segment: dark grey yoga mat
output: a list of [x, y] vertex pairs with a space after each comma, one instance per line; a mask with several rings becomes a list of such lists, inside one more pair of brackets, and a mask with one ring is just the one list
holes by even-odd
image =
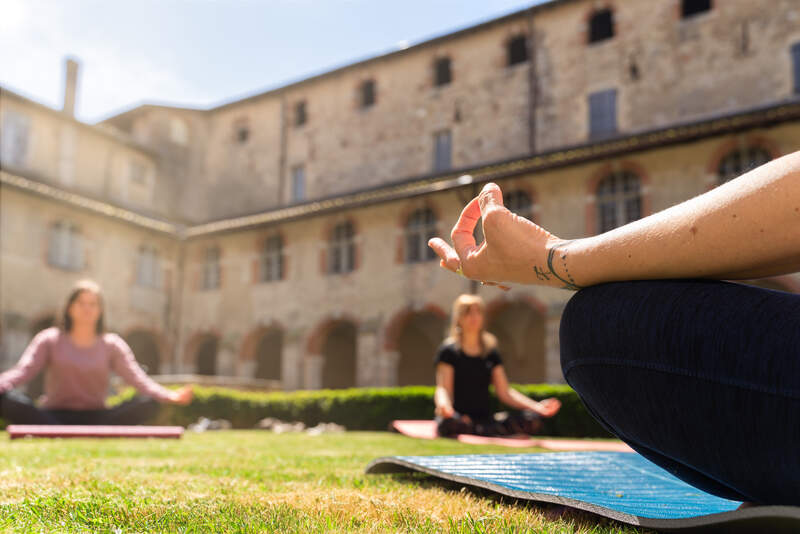
[[800, 507], [784, 506], [762, 506], [738, 509], [740, 503], [716, 497], [688, 485], [637, 454], [614, 452], [566, 452], [562, 453], [483, 455], [424, 456], [400, 456], [379, 458], [369, 464], [366, 473], [392, 473], [416, 471], [463, 484], [482, 488], [519, 499], [559, 504], [587, 511], [632, 525], [661, 530], [681, 530], [688, 529], [706, 532], [748, 532], [769, 533], [800, 532]]

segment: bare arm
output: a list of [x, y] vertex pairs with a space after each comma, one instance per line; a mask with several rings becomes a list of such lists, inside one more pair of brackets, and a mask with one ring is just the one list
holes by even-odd
[[[698, 277], [722, 279], [743, 279], [788, 273], [800, 270], [800, 152], [795, 152], [766, 164], [700, 196], [603, 234], [569, 241], [560, 239], [533, 223], [512, 213], [502, 206], [502, 194], [496, 184], [487, 184], [481, 193], [466, 206], [452, 232], [453, 248], [438, 237], [429, 242], [442, 260], [442, 266], [454, 271], [461, 267], [465, 276], [483, 281], [530, 283], [573, 289], [605, 282], [625, 280]], [[479, 219], [483, 222], [485, 241], [476, 246], [471, 232]]]
[[534, 411], [546, 417], [552, 416], [560, 409], [561, 403], [556, 398], [545, 399], [541, 402], [533, 400], [520, 392], [510, 387], [508, 381], [503, 365], [496, 365], [492, 370], [492, 380], [498, 399], [503, 403], [515, 409]]
[[453, 396], [453, 383], [454, 371], [452, 365], [445, 363], [438, 363], [436, 367], [436, 385], [434, 397], [436, 415], [447, 417], [453, 417], [454, 411], [452, 402]]
[[46, 329], [38, 333], [26, 348], [17, 364], [10, 369], [0, 374], [0, 394], [4, 393], [33, 379], [42, 369], [45, 365], [49, 357], [52, 339], [54, 332], [50, 329]]
[[121, 337], [114, 335], [109, 337], [112, 347], [112, 369], [128, 383], [142, 393], [162, 402], [171, 402], [181, 404], [190, 404], [193, 394], [191, 386], [185, 386], [178, 390], [172, 391], [163, 387], [147, 375], [137, 362], [131, 349]]

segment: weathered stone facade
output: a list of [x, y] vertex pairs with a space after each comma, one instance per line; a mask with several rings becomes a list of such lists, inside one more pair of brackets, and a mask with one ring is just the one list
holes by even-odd
[[[445, 334], [452, 300], [461, 292], [476, 291], [487, 299], [489, 327], [498, 335], [510, 376], [519, 382], [560, 381], [558, 323], [569, 292], [547, 288], [515, 287], [508, 294], [447, 274], [433, 261], [409, 261], [408, 222], [417, 209], [432, 211], [437, 234], [447, 236], [463, 205], [490, 179], [507, 191], [523, 191], [533, 204], [527, 216], [562, 238], [577, 238], [598, 232], [597, 186], [609, 174], [625, 170], [638, 180], [641, 217], [659, 211], [718, 185], [720, 161], [737, 150], [757, 149], [771, 158], [800, 149], [800, 104], [794, 91], [789, 47], [800, 39], [800, 6], [788, 0], [775, 1], [765, 11], [744, 0], [714, 0], [711, 11], [683, 20], [678, 0], [556, 1], [207, 111], [144, 105], [92, 127], [6, 91], [0, 95], [0, 127], [9, 111], [31, 118], [26, 158], [0, 172], [1, 367], [12, 365], [36, 328], [58, 313], [70, 284], [80, 276], [94, 277], [106, 288], [109, 326], [133, 340], [150, 367], [162, 374], [195, 373], [279, 379], [285, 389], [431, 383], [433, 351]], [[53, 266], [49, 256], [52, 226], [60, 220], [75, 225], [86, 253], [78, 271]], [[588, 94], [616, 88], [617, 133], [593, 139], [589, 131]], [[591, 14], [605, 8], [613, 13], [614, 37], [587, 44]], [[433, 172], [435, 133], [450, 131], [452, 168]], [[141, 283], [143, 245], [157, 251], [158, 281]], [[509, 42], [525, 35], [530, 59], [509, 66]], [[452, 81], [439, 87], [434, 82], [435, 60], [450, 57]], [[304, 199], [292, 199], [292, 173], [301, 165], [306, 179]], [[375, 103], [362, 110], [358, 90], [367, 79], [375, 81]], [[798, 292], [800, 277], [793, 275], [760, 283]], [[346, 226], [354, 233], [332, 249], [331, 240]], [[306, 121], [298, 125], [298, 104], [304, 102]], [[132, 180], [131, 162], [140, 166]], [[473, 178], [458, 179], [465, 169]]]

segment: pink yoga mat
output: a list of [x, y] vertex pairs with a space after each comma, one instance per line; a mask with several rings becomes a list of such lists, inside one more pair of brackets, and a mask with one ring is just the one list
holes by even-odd
[[7, 429], [10, 439], [22, 438], [27, 436], [36, 437], [102, 437], [106, 438], [113, 437], [120, 437], [143, 438], [147, 437], [180, 439], [185, 429], [180, 426], [108, 426], [98, 425], [94, 426], [76, 425], [9, 425]]
[[[465, 434], [461, 434], [456, 437], [459, 442], [482, 445], [498, 445], [510, 447], [537, 447], [554, 450], [571, 451], [605, 451], [634, 452], [627, 444], [620, 442], [593, 441], [562, 439], [546, 439], [532, 438], [528, 436], [498, 437], [490, 437]], [[438, 438], [435, 421], [427, 420], [394, 420], [391, 427], [398, 432], [410, 437], [425, 439], [433, 439]]]

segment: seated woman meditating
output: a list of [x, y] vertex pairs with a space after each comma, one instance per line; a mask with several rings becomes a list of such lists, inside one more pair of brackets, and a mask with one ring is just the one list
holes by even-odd
[[[537, 402], [510, 387], [498, 350], [496, 338], [484, 329], [484, 303], [480, 296], [465, 294], [456, 299], [453, 306], [450, 335], [439, 349], [435, 359], [436, 371], [435, 410], [438, 434], [447, 437], [459, 434], [475, 434], [489, 436], [498, 436], [518, 434], [535, 434], [541, 426], [541, 417], [551, 417], [557, 413], [561, 405], [557, 399], [552, 398]], [[491, 414], [489, 400], [489, 384], [494, 385], [499, 400], [505, 404], [523, 411], [510, 414]]]
[[[141, 424], [154, 415], [157, 409], [156, 401], [186, 404], [191, 402], [193, 394], [190, 385], [174, 391], [166, 389], [149, 378], [137, 363], [127, 343], [118, 335], [104, 332], [103, 307], [100, 287], [92, 281], [84, 280], [76, 284], [68, 297], [63, 316], [63, 328], [52, 327], [39, 332], [27, 347], [16, 366], [0, 374], [0, 418], [15, 424], [123, 425]], [[105, 402], [112, 370], [143, 394], [112, 408], [106, 408]], [[36, 377], [41, 370], [45, 371], [44, 392], [41, 407], [36, 406], [27, 396], [10, 390]]]
[[[561, 365], [565, 377], [597, 420], [642, 455], [695, 487], [725, 498], [763, 504], [800, 506], [800, 295], [724, 281], [788, 274], [800, 270], [800, 151], [772, 161], [695, 198], [600, 235], [565, 241], [503, 207], [501, 188], [490, 182], [464, 209], [451, 233], [452, 247], [439, 237], [428, 242], [441, 258], [441, 267], [495, 285], [511, 283], [536, 284], [577, 290], [563, 312], [560, 329]], [[480, 219], [485, 241], [477, 245], [472, 232]]]

